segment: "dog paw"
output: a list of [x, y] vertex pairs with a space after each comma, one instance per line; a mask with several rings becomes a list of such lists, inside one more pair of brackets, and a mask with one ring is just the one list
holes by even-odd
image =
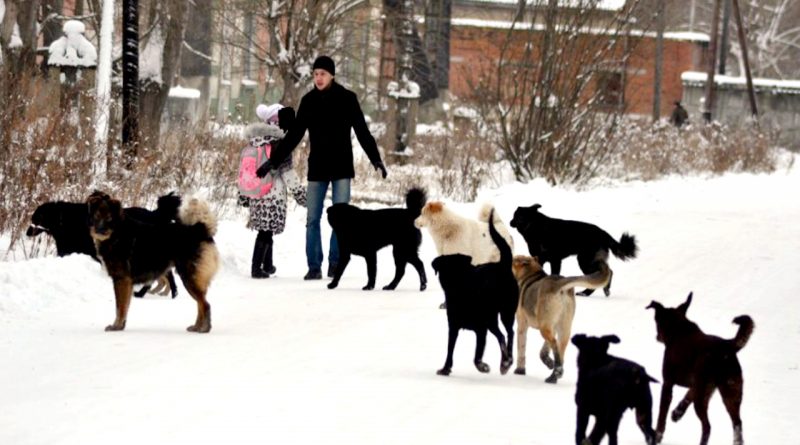
[[540, 358], [543, 364], [549, 369], [554, 369], [555, 363], [549, 356], [545, 355], [544, 356], [540, 356]]
[[425, 291], [427, 287], [426, 283], [422, 283], [420, 286], [420, 291]]
[[526, 375], [526, 368], [522, 367], [518, 367], [514, 370], [514, 374], [519, 375]]
[[657, 444], [661, 443], [661, 442], [663, 438], [663, 431], [656, 431], [655, 434], [655, 443]]
[[594, 291], [593, 289], [585, 289], [582, 291], [577, 293], [576, 295], [581, 296], [589, 297]]
[[449, 368], [443, 368], [439, 370], [436, 371], [437, 375], [445, 376], [449, 376], [451, 372], [451, 369]]
[[387, 285], [382, 288], [383, 290], [387, 290], [392, 291], [397, 287], [390, 284], [388, 285]]
[[546, 381], [544, 382], [553, 384], [557, 383], [558, 379], [558, 378], [554, 373], [549, 376], [549, 377], [544, 380]]
[[123, 324], [115, 324], [109, 325], [105, 327], [105, 331], [108, 332], [119, 331], [124, 330], [125, 326], [124, 322]]
[[505, 375], [508, 372], [512, 365], [512, 361], [510, 360], [501, 360], [500, 369], [501, 375]]
[[372, 290], [374, 289], [374, 285], [368, 284], [361, 289], [366, 291], [368, 290]]
[[486, 373], [490, 372], [490, 369], [489, 365], [484, 362], [476, 362], [475, 365], [477, 370], [482, 373]]
[[447, 307], [446, 302], [444, 302], [439, 305], [439, 309], [447, 309]]
[[610, 295], [610, 290], [608, 289], [604, 289], [604, 293], [606, 297], [609, 297]]
[[338, 286], [338, 282], [336, 282], [334, 281], [327, 284], [327, 288], [330, 289], [334, 289]]
[[208, 333], [211, 329], [211, 325], [209, 324], [198, 324], [194, 325], [188, 326], [186, 330], [189, 332], [204, 333]]

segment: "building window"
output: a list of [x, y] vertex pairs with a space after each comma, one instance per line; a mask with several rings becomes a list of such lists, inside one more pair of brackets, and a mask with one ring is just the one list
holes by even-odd
[[624, 103], [624, 86], [623, 73], [618, 71], [600, 71], [596, 73], [596, 87], [598, 104], [605, 107], [621, 107]]

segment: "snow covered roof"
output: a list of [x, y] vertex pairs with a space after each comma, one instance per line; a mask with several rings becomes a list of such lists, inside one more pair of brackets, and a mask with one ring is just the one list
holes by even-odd
[[[453, 18], [451, 21], [452, 26], [458, 26], [509, 30], [513, 25], [514, 29], [524, 30], [546, 31], [546, 25], [538, 23], [533, 25], [528, 22], [517, 22], [501, 20], [491, 20], [467, 18]], [[710, 38], [707, 34], [695, 32], [665, 32], [663, 37], [667, 40], [699, 42], [709, 42]], [[579, 29], [580, 34], [605, 35], [617, 35], [616, 29], [595, 28], [587, 28]], [[650, 31], [634, 30], [630, 30], [630, 35], [636, 37], [643, 37], [656, 38], [656, 32]]]
[[171, 97], [191, 99], [195, 99], [200, 98], [201, 94], [200, 90], [192, 88], [186, 88], [179, 86], [171, 87], [167, 96]]
[[[626, 0], [559, 0], [558, 3], [561, 8], [573, 8], [578, 9], [588, 7], [593, 7], [597, 9], [604, 10], [614, 11], [622, 9], [625, 6]], [[519, 3], [519, 0], [470, 0], [471, 2], [480, 3], [502, 4], [515, 5]], [[549, 0], [527, 0], [525, 4], [532, 5], [546, 5]]]
[[90, 41], [84, 37], [85, 26], [82, 22], [75, 20], [67, 20], [63, 26], [64, 35], [52, 43], [49, 48], [48, 64], [53, 66], [74, 67], [96, 67], [97, 63], [97, 51]]
[[[787, 80], [760, 78], [753, 78], [753, 82], [754, 88], [758, 91], [787, 94], [800, 94], [800, 80]], [[743, 89], [746, 85], [746, 78], [718, 74], [714, 76], [714, 83], [719, 87], [734, 89]], [[705, 85], [707, 78], [707, 73], [703, 72], [688, 71], [682, 73], [681, 78], [683, 83], [687, 85], [699, 86]]]

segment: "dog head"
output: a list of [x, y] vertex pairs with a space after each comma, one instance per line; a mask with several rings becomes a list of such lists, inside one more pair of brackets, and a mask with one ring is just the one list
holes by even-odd
[[590, 355], [607, 355], [608, 346], [612, 343], [620, 343], [620, 339], [615, 335], [607, 335], [600, 337], [592, 336], [588, 336], [584, 334], [577, 334], [572, 337], [571, 342], [578, 348], [580, 352]]
[[38, 206], [35, 210], [31, 218], [31, 222], [25, 234], [30, 237], [36, 236], [42, 233], [49, 233], [58, 227], [61, 223], [61, 214], [58, 203], [54, 202], [48, 202]]
[[518, 281], [528, 276], [535, 274], [542, 273], [543, 269], [537, 257], [533, 256], [517, 255], [513, 257], [512, 266], [512, 271], [515, 277]]
[[509, 224], [510, 226], [516, 228], [521, 233], [528, 230], [538, 216], [543, 215], [537, 210], [542, 206], [539, 204], [535, 204], [529, 207], [518, 207], [515, 211], [512, 219]]
[[123, 213], [120, 201], [113, 199], [108, 195], [99, 191], [94, 191], [87, 199], [90, 234], [92, 238], [98, 241], [103, 241], [109, 238], [116, 227], [123, 219]]
[[155, 211], [158, 214], [159, 218], [165, 222], [171, 222], [178, 218], [179, 210], [183, 199], [173, 191], [158, 198], [157, 203], [157, 207]]
[[675, 333], [680, 332], [685, 327], [693, 323], [687, 319], [686, 314], [694, 293], [690, 292], [685, 302], [674, 308], [667, 308], [657, 301], [653, 300], [646, 308], [655, 310], [655, 319], [657, 331], [657, 340], [665, 344], [667, 340], [673, 337]]
[[414, 225], [418, 228], [422, 228], [430, 225], [434, 219], [438, 217], [444, 210], [444, 204], [439, 201], [432, 201], [425, 204], [422, 209], [419, 217], [414, 220]]

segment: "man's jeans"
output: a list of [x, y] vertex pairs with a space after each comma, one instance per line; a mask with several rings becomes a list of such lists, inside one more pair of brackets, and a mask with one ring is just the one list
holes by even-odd
[[[325, 197], [329, 184], [332, 184], [332, 203], [348, 203], [350, 199], [350, 178], [331, 181], [309, 181], [307, 188], [307, 208], [306, 253], [309, 270], [321, 270], [323, 258], [320, 226], [323, 210]], [[328, 263], [333, 264], [337, 263], [339, 258], [338, 246], [334, 232], [331, 233]]]

